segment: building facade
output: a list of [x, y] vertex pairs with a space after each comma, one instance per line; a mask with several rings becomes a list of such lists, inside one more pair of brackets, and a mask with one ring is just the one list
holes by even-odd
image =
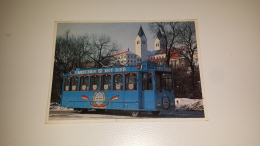
[[112, 65], [119, 66], [133, 66], [137, 65], [137, 64], [142, 62], [140, 57], [136, 54], [128, 50], [128, 51], [121, 52], [116, 54], [114, 54], [112, 58], [113, 58], [115, 59], [111, 59], [110, 63], [111, 65], [109, 66], [114, 66]]

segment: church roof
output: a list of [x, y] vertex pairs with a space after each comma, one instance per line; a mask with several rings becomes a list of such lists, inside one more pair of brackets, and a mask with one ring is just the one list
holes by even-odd
[[142, 27], [141, 25], [138, 33], [138, 36], [142, 37], [144, 35], [145, 36], [144, 32], [142, 28]]
[[150, 56], [155, 55], [158, 51], [159, 50], [154, 50], [152, 51], [147, 51], [149, 57]]

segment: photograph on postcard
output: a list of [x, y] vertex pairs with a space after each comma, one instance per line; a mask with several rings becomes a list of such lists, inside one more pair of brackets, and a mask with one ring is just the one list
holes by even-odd
[[116, 119], [117, 121], [121, 119], [133, 120], [134, 119], [157, 119], [205, 119], [205, 99], [202, 93], [202, 87], [199, 59], [199, 52], [197, 22], [196, 20], [183, 20], [181, 21], [120, 22], [55, 22], [55, 28], [52, 76], [46, 121], [54, 121], [79, 120], [86, 121]]

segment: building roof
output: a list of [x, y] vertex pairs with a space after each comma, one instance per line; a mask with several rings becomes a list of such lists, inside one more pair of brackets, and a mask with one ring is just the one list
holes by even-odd
[[150, 56], [155, 55], [158, 51], [159, 50], [155, 50], [151, 51], [146, 51], [148, 52], [148, 56]]
[[182, 55], [178, 52], [172, 52], [171, 55], [170, 59], [171, 58], [176, 58], [181, 56]]
[[138, 33], [138, 36], [142, 37], [144, 35], [145, 36], [144, 32], [142, 28], [142, 27], [141, 25]]
[[121, 52], [113, 55], [111, 56], [116, 56], [124, 54], [125, 54], [129, 51], [123, 51], [125, 52]]
[[136, 55], [136, 54], [130, 51], [125, 51], [118, 53], [111, 56], [116, 56], [124, 54], [129, 54]]
[[[162, 50], [157, 50], [159, 51], [154, 54], [155, 55], [166, 54], [166, 49], [160, 49]], [[176, 48], [173, 48], [169, 51], [173, 52], [175, 49]]]
[[165, 60], [165, 58], [159, 58], [157, 59], [151, 59], [148, 61], [155, 62], [159, 62]]

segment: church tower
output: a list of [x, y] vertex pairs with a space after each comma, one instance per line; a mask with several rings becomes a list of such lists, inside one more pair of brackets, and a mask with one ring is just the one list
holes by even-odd
[[141, 25], [135, 41], [136, 47], [136, 54], [141, 57], [141, 61], [144, 62], [148, 60], [147, 44], [147, 39], [142, 28], [142, 27]]
[[158, 29], [157, 36], [154, 43], [155, 49], [156, 50], [160, 50], [165, 49], [165, 42], [163, 38], [160, 29], [159, 31]]

